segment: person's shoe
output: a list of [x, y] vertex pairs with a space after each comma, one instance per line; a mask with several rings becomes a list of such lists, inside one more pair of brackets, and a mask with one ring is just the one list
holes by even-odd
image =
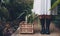
[[45, 34], [45, 29], [42, 29], [41, 32], [41, 34]]
[[45, 34], [50, 34], [50, 32], [46, 32]]
[[47, 30], [45, 30], [45, 34], [50, 34], [50, 32], [47, 28]]
[[41, 31], [41, 34], [45, 34], [45, 32], [43, 31]]

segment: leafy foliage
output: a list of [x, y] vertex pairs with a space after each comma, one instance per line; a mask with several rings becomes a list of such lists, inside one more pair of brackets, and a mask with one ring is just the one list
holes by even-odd
[[[12, 0], [14, 1], [10, 0], [4, 0], [4, 3], [2, 2], [1, 1], [2, 5], [1, 6], [5, 7], [7, 10], [8, 11], [6, 14], [4, 13], [6, 15], [8, 13], [9, 16], [7, 16], [8, 19], [6, 20], [10, 19], [11, 20], [22, 19], [23, 18], [24, 20], [27, 12], [29, 13], [27, 14], [31, 14], [31, 9], [32, 5], [31, 7], [32, 3], [31, 4], [29, 0], [29, 2], [25, 0], [24, 1], [22, 0]], [[21, 13], [25, 13], [24, 14], [20, 16]], [[2, 11], [5, 12], [5, 10]], [[1, 10], [2, 10], [2, 9], [1, 8]], [[3, 14], [3, 13], [2, 12], [2, 14]]]
[[55, 8], [59, 3], [60, 5], [60, 0], [55, 1], [52, 5], [51, 10]]

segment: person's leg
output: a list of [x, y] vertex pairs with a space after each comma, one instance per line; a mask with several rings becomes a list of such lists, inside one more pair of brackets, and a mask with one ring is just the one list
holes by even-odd
[[49, 15], [47, 15], [45, 16], [46, 20], [46, 29], [45, 33], [48, 34], [50, 34], [50, 30], [49, 29], [51, 20], [51, 16]]
[[39, 18], [40, 18], [41, 26], [42, 30], [41, 28], [41, 34], [44, 34], [45, 32], [45, 20], [44, 15], [40, 15]]

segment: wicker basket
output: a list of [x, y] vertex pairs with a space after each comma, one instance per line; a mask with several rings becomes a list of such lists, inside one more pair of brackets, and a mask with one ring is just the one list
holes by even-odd
[[33, 27], [33, 24], [29, 24], [25, 22], [21, 22], [23, 23], [20, 23], [20, 33], [34, 33], [33, 29], [34, 31]]

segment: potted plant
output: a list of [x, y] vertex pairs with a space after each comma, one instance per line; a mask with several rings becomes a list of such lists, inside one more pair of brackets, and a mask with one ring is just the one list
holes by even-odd
[[34, 33], [33, 25], [35, 24], [33, 24], [34, 18], [33, 16], [35, 15], [33, 13], [29, 14], [28, 15], [28, 11], [25, 19], [27, 20], [21, 22], [20, 25], [20, 33]]

